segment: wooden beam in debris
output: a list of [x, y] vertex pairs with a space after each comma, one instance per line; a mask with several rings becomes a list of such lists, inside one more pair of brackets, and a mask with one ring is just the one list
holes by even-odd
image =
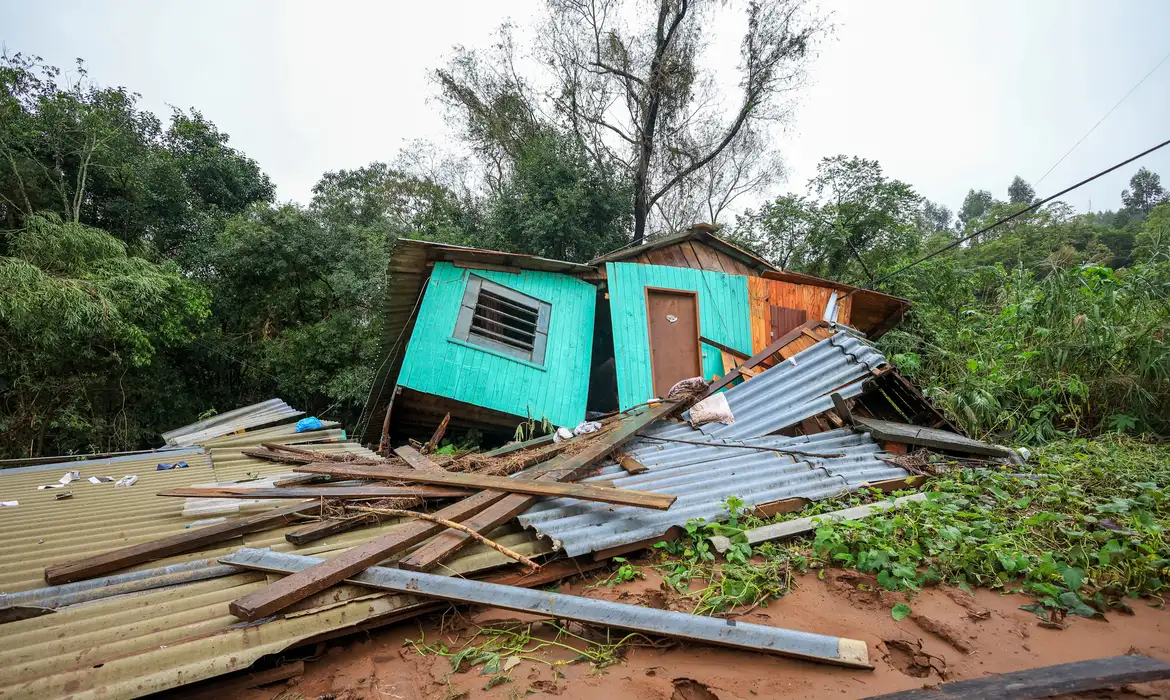
[[855, 421], [859, 427], [869, 433], [875, 440], [884, 440], [970, 454], [997, 457], [1011, 457], [1014, 453], [1009, 448], [993, 445], [944, 430], [857, 416]]
[[626, 455], [619, 460], [620, 467], [629, 474], [639, 474], [649, 470], [646, 466], [632, 456]]
[[437, 427], [430, 440], [424, 445], [423, 454], [431, 454], [437, 449], [447, 429], [451, 416], [448, 412]]
[[367, 514], [344, 518], [328, 518], [314, 522], [285, 534], [286, 541], [299, 546], [311, 543], [330, 536], [373, 524], [378, 521], [375, 516]]
[[814, 320], [808, 321], [772, 342], [762, 350], [743, 362], [739, 367], [728, 372], [720, 379], [714, 382], [700, 395], [700, 399], [705, 398], [711, 395], [730, 384], [742, 375], [743, 368], [753, 368], [779, 351], [784, 347], [803, 335], [803, 331], [819, 327], [827, 327], [827, 322]]
[[[232, 614], [242, 619], [252, 620], [269, 615], [342, 581], [365, 568], [376, 564], [446, 530], [441, 526], [427, 521], [415, 520], [404, 524], [383, 535], [356, 546], [320, 564], [282, 579], [232, 602], [229, 607]], [[514, 477], [534, 479], [549, 473], [566, 474], [569, 478], [584, 472], [594, 460], [599, 459], [630, 438], [652, 420], [662, 417], [679, 408], [680, 404], [664, 403], [627, 417], [620, 428], [595, 438], [598, 442], [569, 457], [558, 457]], [[468, 519], [511, 496], [505, 492], [486, 490], [445, 507], [433, 514], [439, 517], [469, 525]], [[460, 534], [450, 551], [460, 548], [468, 538]]]
[[703, 343], [707, 344], [733, 356], [742, 361], [749, 359], [749, 355], [726, 345], [703, 336], [700, 336], [699, 340]]
[[467, 489], [427, 486], [322, 486], [318, 487], [247, 488], [231, 487], [181, 487], [158, 492], [157, 496], [197, 498], [283, 499], [328, 498], [355, 499], [412, 497], [425, 498], [459, 498], [471, 495], [472, 491]]
[[[627, 417], [608, 433], [594, 438], [590, 445], [576, 454], [557, 458], [543, 465], [552, 469], [543, 476], [536, 477], [542, 481], [563, 481], [580, 478], [590, 470], [595, 462], [603, 458], [630, 439], [639, 431], [655, 420], [667, 417], [681, 408], [681, 404], [663, 403], [642, 410], [639, 414]], [[399, 561], [399, 567], [419, 571], [430, 570], [473, 541], [463, 533], [447, 530]], [[462, 523], [482, 534], [509, 521], [532, 506], [538, 499], [531, 496], [511, 494]]]
[[[382, 590], [411, 593], [453, 602], [475, 604], [549, 616], [591, 624], [821, 662], [858, 669], [871, 669], [866, 642], [737, 621], [731, 621], [596, 599], [471, 580], [384, 567], [370, 567], [347, 578], [354, 584]], [[324, 561], [318, 558], [254, 549], [242, 549], [218, 560], [222, 563], [276, 573], [308, 572]]]
[[1170, 663], [1136, 654], [1067, 663], [943, 684], [936, 688], [912, 690], [872, 697], [868, 700], [1021, 700], [1087, 692], [1130, 684], [1170, 679]]
[[578, 499], [661, 510], [668, 510], [677, 498], [673, 495], [570, 483], [559, 483], [547, 480], [532, 481], [472, 473], [416, 471], [390, 467], [337, 464], [333, 463], [315, 463], [296, 467], [297, 471], [328, 474], [339, 477], [384, 479], [396, 481], [425, 483], [456, 488], [485, 489], [538, 496], [569, 497]]
[[232, 539], [246, 534], [272, 529], [297, 521], [298, 517], [316, 515], [320, 510], [321, 505], [317, 500], [268, 511], [246, 517], [184, 531], [178, 534], [130, 546], [78, 560], [46, 567], [44, 574], [45, 579], [51, 586], [89, 579], [103, 574], [171, 556], [199, 549], [207, 545]]

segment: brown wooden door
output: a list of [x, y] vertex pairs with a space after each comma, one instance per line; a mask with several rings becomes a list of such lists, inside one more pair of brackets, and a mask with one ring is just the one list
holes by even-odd
[[806, 321], [807, 315], [805, 311], [778, 306], [774, 305], [770, 307], [771, 317], [771, 336], [770, 341], [774, 341], [779, 338], [798, 327]]
[[657, 397], [664, 397], [672, 386], [680, 380], [702, 375], [699, 345], [699, 324], [697, 295], [693, 292], [646, 288], [649, 338], [654, 392]]

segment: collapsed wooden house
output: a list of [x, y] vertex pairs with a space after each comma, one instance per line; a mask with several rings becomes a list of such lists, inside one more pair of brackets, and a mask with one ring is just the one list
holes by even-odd
[[712, 380], [807, 322], [823, 320], [849, 326], [874, 339], [899, 322], [909, 302], [899, 298], [780, 269], [712, 234], [710, 226], [698, 225], [689, 231], [613, 253], [584, 264], [407, 239], [398, 239], [390, 260], [382, 362], [363, 416], [362, 442], [377, 446], [385, 436], [425, 438], [449, 412], [452, 427], [506, 437], [520, 421], [532, 418], [571, 428], [590, 415], [624, 410], [663, 395], [677, 380], [697, 376]]

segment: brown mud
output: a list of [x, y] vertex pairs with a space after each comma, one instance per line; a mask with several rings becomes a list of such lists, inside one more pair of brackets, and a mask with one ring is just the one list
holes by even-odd
[[[599, 670], [586, 661], [552, 666], [545, 662], [571, 662], [576, 653], [553, 646], [512, 662], [505, 681], [484, 690], [494, 674], [482, 675], [477, 667], [454, 673], [449, 658], [418, 653], [405, 640], [441, 641], [455, 651], [481, 627], [539, 618], [493, 609], [462, 609], [409, 621], [329, 643], [321, 657], [307, 662], [304, 677], [245, 693], [246, 700], [406, 700], [502, 698], [535, 698], [629, 700], [713, 700], [859, 698], [1060, 663], [1130, 653], [1170, 660], [1170, 614], [1133, 600], [1134, 616], [1111, 613], [1106, 621], [1069, 617], [1067, 629], [1045, 629], [1034, 614], [1017, 609], [1032, 599], [979, 589], [973, 596], [955, 589], [935, 588], [912, 595], [875, 591], [871, 577], [829, 569], [821, 580], [813, 573], [799, 578], [791, 594], [733, 618], [743, 621], [864, 640], [874, 671], [854, 670], [749, 652], [693, 644], [645, 640], [645, 646], [629, 648], [618, 663]], [[652, 568], [644, 567], [648, 577], [611, 588], [593, 585], [598, 576], [562, 585], [560, 591], [666, 609], [687, 610], [687, 599], [664, 589]], [[1159, 682], [1067, 697], [1092, 698], [1170, 698], [1170, 682]], [[894, 602], [909, 602], [914, 614], [898, 622], [890, 616]], [[553, 639], [552, 631], [538, 624], [539, 638]], [[574, 625], [570, 630], [582, 636], [598, 633]], [[569, 639], [579, 649], [585, 644]]]

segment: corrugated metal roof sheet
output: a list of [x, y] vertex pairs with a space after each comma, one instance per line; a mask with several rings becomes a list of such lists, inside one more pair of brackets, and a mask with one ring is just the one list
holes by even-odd
[[225, 435], [249, 428], [288, 419], [303, 414], [277, 397], [264, 402], [236, 409], [163, 433], [162, 437], [168, 445], [184, 447], [202, 443], [209, 439]]
[[[629, 452], [649, 468], [643, 474], [629, 475], [616, 464], [603, 468], [600, 474], [584, 481], [604, 481], [618, 487], [675, 495], [679, 498], [667, 512], [566, 499], [551, 499], [541, 502], [519, 517], [521, 524], [553, 540], [554, 546], [573, 556], [640, 542], [664, 535], [671, 527], [684, 525], [689, 519], [698, 518], [714, 521], [727, 518], [724, 503], [732, 496], [742, 499], [747, 506], [796, 497], [818, 500], [857, 490], [862, 484], [909, 476], [908, 472], [879, 459], [879, 446], [867, 435], [841, 430], [794, 438], [770, 438], [744, 441], [721, 447], [674, 445], [666, 449], [650, 440], [639, 441]], [[799, 449], [804, 452], [843, 455], [839, 457], [817, 457], [744, 449], [743, 446]]]
[[[860, 394], [863, 380], [887, 361], [869, 344], [844, 330], [724, 393], [736, 419], [731, 424], [711, 423], [696, 429], [684, 424], [663, 423], [651, 429], [624, 450], [649, 468], [645, 473], [631, 476], [618, 466], [608, 465], [588, 481], [604, 481], [617, 487], [672, 494], [679, 498], [667, 512], [565, 499], [546, 499], [518, 517], [522, 525], [533, 528], [571, 556], [628, 545], [658, 537], [693, 518], [716, 520], [726, 518], [725, 501], [734, 495], [750, 505], [799, 496], [813, 501], [858, 489], [862, 484], [909, 476], [908, 472], [880, 459], [879, 446], [867, 435], [844, 429], [797, 437], [766, 436], [833, 407], [829, 395], [835, 391], [847, 398]], [[809, 454], [783, 453], [785, 449]]]
[[[95, 580], [44, 588], [43, 567], [181, 532], [196, 518], [182, 516], [185, 499], [154, 496], [160, 489], [289, 472], [289, 466], [243, 456], [240, 451], [264, 442], [303, 443], [326, 438], [336, 442], [313, 447], [370, 453], [345, 439], [343, 430], [327, 430], [297, 434], [291, 425], [207, 441], [207, 447], [182, 451], [189, 468], [156, 472], [157, 462], [175, 462], [179, 451], [0, 471], [0, 500], [18, 500], [19, 506], [0, 508], [0, 592], [0, 613], [28, 613], [39, 607], [56, 608], [45, 615], [0, 624], [0, 698], [132, 698], [246, 668], [263, 655], [279, 652], [298, 643], [390, 618], [424, 601], [412, 596], [378, 593], [351, 586], [334, 587], [302, 603], [288, 615], [244, 624], [228, 612], [228, 602], [266, 584], [266, 575], [219, 567], [213, 559], [245, 545], [327, 557], [398, 526], [397, 521], [338, 535], [298, 548], [283, 540], [290, 527], [256, 533], [195, 552], [163, 559]], [[465, 573], [513, 563], [495, 551], [476, 546], [444, 566], [445, 573]], [[493, 539], [529, 557], [550, 551], [548, 545], [513, 526], [492, 534]], [[136, 474], [140, 480], [128, 489], [87, 482], [87, 476]], [[36, 486], [55, 482], [68, 469], [79, 469], [83, 480], [66, 489], [37, 491]], [[257, 505], [248, 513], [287, 503], [280, 501]], [[71, 489], [73, 498], [56, 501], [55, 494]]]

